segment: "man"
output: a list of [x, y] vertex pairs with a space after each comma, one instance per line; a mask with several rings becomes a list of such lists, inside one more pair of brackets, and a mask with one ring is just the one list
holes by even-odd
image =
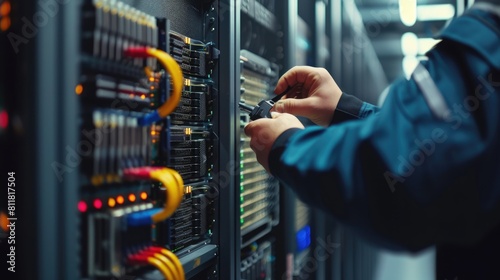
[[[275, 105], [273, 118], [253, 121], [245, 127], [245, 133], [251, 137], [251, 146], [261, 164], [285, 185], [292, 188], [305, 202], [318, 207], [374, 242], [385, 247], [417, 251], [433, 244], [473, 244], [479, 241], [500, 222], [500, 109], [500, 7], [496, 1], [481, 1], [451, 23], [441, 34], [442, 41], [427, 54], [429, 60], [421, 62], [409, 80], [404, 79], [394, 82], [384, 105], [379, 109], [342, 92], [326, 70], [309, 67], [294, 67], [281, 77], [274, 92], [279, 93], [289, 86], [302, 85], [302, 92], [290, 94]], [[319, 125], [305, 128], [294, 115], [307, 117]]]

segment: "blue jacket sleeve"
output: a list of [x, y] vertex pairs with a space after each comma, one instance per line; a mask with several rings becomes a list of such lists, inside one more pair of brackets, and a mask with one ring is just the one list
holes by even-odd
[[500, 36], [484, 20], [498, 27], [498, 19], [482, 11], [471, 11], [452, 22], [442, 35], [443, 41], [428, 54], [429, 60], [423, 63], [450, 110], [450, 114], [443, 120], [436, 117], [414, 79], [403, 79], [394, 83], [386, 100], [379, 112], [362, 119], [335, 124], [327, 128], [311, 127], [286, 131], [275, 142], [269, 157], [270, 170], [283, 184], [292, 188], [304, 201], [329, 213], [341, 222], [380, 245], [396, 249], [419, 250], [435, 243], [449, 242], [462, 244], [476, 241], [500, 221], [500, 99]]
[[356, 97], [347, 93], [343, 93], [340, 98], [336, 108], [330, 125], [338, 124], [339, 123], [350, 120], [362, 119], [367, 117], [378, 112], [379, 108], [371, 104], [362, 101]]

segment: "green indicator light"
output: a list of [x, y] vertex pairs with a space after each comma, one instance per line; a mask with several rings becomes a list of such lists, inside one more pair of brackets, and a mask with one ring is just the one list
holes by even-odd
[[242, 175], [240, 175], [240, 179], [243, 180], [244, 178], [244, 176]]
[[241, 185], [240, 189], [243, 193], [244, 190], [244, 187], [242, 186]]
[[241, 225], [242, 224], [244, 223], [244, 219], [242, 217], [240, 220]]
[[244, 198], [242, 197], [240, 197], [240, 201], [243, 202], [244, 200]]
[[240, 164], [240, 168], [244, 169], [242, 168], [244, 168], [244, 164]]
[[242, 208], [240, 208], [240, 212], [243, 214], [244, 213], [244, 209]]

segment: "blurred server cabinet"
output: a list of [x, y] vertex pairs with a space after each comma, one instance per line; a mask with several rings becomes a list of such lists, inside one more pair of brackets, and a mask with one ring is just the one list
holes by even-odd
[[[144, 3], [133, 5], [117, 1], [83, 1], [81, 22], [81, 67], [78, 84], [75, 89], [80, 101], [81, 140], [86, 139], [88, 130], [94, 132], [92, 152], [84, 158], [81, 168], [78, 209], [81, 213], [81, 275], [90, 278], [132, 277], [145, 278], [180, 278], [183, 273], [189, 278], [208, 270], [217, 277], [216, 257], [218, 241], [213, 238], [214, 224], [217, 217], [216, 209], [218, 186], [213, 180], [212, 173], [216, 167], [217, 131], [213, 117], [214, 105], [217, 101], [217, 82], [212, 79], [220, 53], [212, 39], [215, 25], [210, 19], [215, 13], [210, 3], [190, 4], [181, 1]], [[163, 70], [152, 55], [129, 56], [126, 50], [139, 47], [156, 48], [171, 56], [173, 62], [180, 66], [183, 77], [177, 81], [160, 55], [158, 59], [168, 71]], [[174, 97], [179, 100], [165, 118], [164, 108], [170, 106]], [[178, 85], [173, 83], [181, 83], [180, 98], [171, 91]], [[176, 202], [174, 196], [180, 196], [180, 201]], [[184, 269], [180, 271], [179, 262]]]

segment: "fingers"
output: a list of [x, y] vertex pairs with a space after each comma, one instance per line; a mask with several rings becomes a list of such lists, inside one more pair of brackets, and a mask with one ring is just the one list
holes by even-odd
[[278, 112], [272, 111], [273, 112], [269, 112], [271, 113], [271, 117], [274, 119], [280, 117], [282, 114]]
[[315, 67], [305, 66], [295, 66], [282, 75], [278, 82], [274, 92], [278, 94], [286, 90], [287, 87], [291, 87], [299, 83], [305, 83], [307, 79], [308, 75], [314, 72]]
[[244, 131], [246, 135], [251, 137], [257, 135], [259, 131], [265, 123], [270, 122], [272, 122], [272, 119], [266, 118], [262, 118], [257, 120], [249, 122], [244, 128]]
[[310, 98], [305, 99], [287, 99], [281, 100], [276, 103], [273, 108], [275, 112], [282, 113], [287, 113], [298, 116], [307, 116], [315, 112], [311, 112], [314, 108], [314, 101]]
[[251, 122], [247, 124], [244, 128], [244, 131], [246, 135], [251, 137], [255, 132], [258, 127], [260, 122], [266, 119], [261, 119], [259, 120], [251, 121]]

